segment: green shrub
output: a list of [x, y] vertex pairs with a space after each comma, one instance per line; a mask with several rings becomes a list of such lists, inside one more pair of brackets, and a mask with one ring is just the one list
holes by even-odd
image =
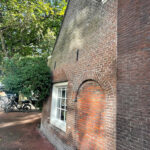
[[49, 95], [49, 93], [51, 85], [51, 75], [50, 68], [48, 68], [47, 63], [47, 59], [46, 57], [34, 56], [30, 57], [32, 56], [21, 57], [17, 55], [10, 59], [5, 59], [3, 65], [4, 71], [4, 75], [3, 84], [4, 84], [7, 91], [10, 91], [14, 93], [18, 93], [20, 92], [26, 96], [28, 97], [34, 95], [38, 100], [40, 105], [41, 103], [42, 105], [42, 101], [47, 99], [47, 98]]

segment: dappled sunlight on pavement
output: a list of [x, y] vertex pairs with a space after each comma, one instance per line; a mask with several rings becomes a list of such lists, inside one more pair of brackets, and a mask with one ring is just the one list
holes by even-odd
[[0, 112], [0, 150], [54, 150], [54, 148], [44, 137], [40, 135], [37, 127], [39, 126], [40, 122], [41, 114], [36, 112], [24, 113], [16, 112], [10, 113], [6, 113]]
[[39, 116], [36, 117], [27, 119], [21, 121], [17, 121], [5, 123], [1, 123], [0, 126], [0, 128], [2, 128], [6, 127], [19, 125], [24, 124], [31, 123], [39, 119]]

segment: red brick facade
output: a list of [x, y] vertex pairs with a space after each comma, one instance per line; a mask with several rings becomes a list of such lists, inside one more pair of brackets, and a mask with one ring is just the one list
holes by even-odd
[[150, 150], [150, 0], [141, 0], [143, 1], [137, 0], [132, 1], [130, 0], [120, 0], [118, 3], [118, 56], [117, 54], [118, 59], [117, 64], [118, 68], [117, 79], [117, 124], [117, 150]]
[[99, 84], [94, 81], [87, 81], [80, 88], [77, 100], [77, 121], [76, 119], [77, 125], [77, 135], [78, 139], [79, 149], [104, 149], [105, 137], [105, 126], [105, 122], [104, 117], [105, 119], [105, 106], [106, 100], [104, 91], [101, 89]]
[[150, 25], [149, 22], [150, 2], [145, 0], [141, 1], [135, 0], [134, 1], [128, 0], [70, 0], [65, 18], [56, 44], [53, 53], [52, 57], [49, 61], [49, 66], [51, 67], [53, 74], [53, 83], [68, 82], [67, 101], [67, 109], [66, 132], [59, 129], [50, 123], [51, 116], [50, 113], [52, 99], [51, 95], [51, 91], [49, 99], [44, 105], [42, 115], [41, 129], [50, 141], [53, 144], [60, 150], [72, 150], [72, 149], [87, 150], [149, 150], [150, 146], [149, 142], [150, 136], [149, 108], [150, 78], [150, 70], [149, 29]]
[[116, 66], [117, 32], [117, 0], [100, 1], [92, 0], [70, 0], [65, 18], [51, 59], [49, 60], [49, 64], [53, 72], [53, 82], [56, 83], [68, 81], [67, 104], [67, 109], [66, 132], [64, 132], [51, 124], [50, 121], [51, 96], [45, 104], [43, 108], [43, 113], [41, 127], [42, 132], [47, 136], [51, 143], [55, 145], [59, 149], [78, 149], [93, 150], [91, 149], [114, 150], [116, 147]]

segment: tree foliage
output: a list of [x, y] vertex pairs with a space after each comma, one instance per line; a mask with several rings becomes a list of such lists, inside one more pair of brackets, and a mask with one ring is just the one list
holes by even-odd
[[1, 0], [0, 3], [0, 39], [1, 55], [11, 57], [15, 54], [18, 53], [23, 56], [30, 55], [40, 55], [44, 53], [49, 54], [51, 51], [54, 45], [55, 40], [58, 33], [61, 22], [66, 8], [66, 4], [65, 0], [58, 1], [56, 0], [52, 2], [42, 0]]
[[50, 54], [53, 48], [64, 14], [67, 4], [66, 0], [0, 0], [0, 73], [3, 78], [3, 82], [5, 86], [6, 90], [15, 93], [22, 93], [29, 98], [34, 92], [34, 96], [40, 101], [45, 100], [49, 94], [51, 78], [50, 75], [51, 74], [49, 69], [47, 66], [47, 61], [46, 57]]
[[34, 57], [31, 56], [21, 57], [17, 55], [10, 59], [5, 59], [4, 64], [4, 68], [5, 68], [4, 72], [5, 76], [4, 77], [3, 82], [7, 91], [10, 91], [14, 93], [18, 93], [20, 92], [24, 94], [25, 96], [30, 97], [28, 96], [33, 96], [32, 94], [40, 101], [45, 100], [49, 94], [51, 82], [50, 70], [47, 66], [47, 59], [43, 57], [38, 56]]

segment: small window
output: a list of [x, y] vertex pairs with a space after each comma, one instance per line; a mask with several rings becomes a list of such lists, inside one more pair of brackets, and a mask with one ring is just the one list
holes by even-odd
[[53, 85], [52, 98], [51, 114], [51, 124], [52, 124], [64, 131], [66, 131], [66, 121], [67, 107], [66, 103], [67, 97], [67, 85], [68, 83], [66, 82], [64, 83], [58, 83]]

